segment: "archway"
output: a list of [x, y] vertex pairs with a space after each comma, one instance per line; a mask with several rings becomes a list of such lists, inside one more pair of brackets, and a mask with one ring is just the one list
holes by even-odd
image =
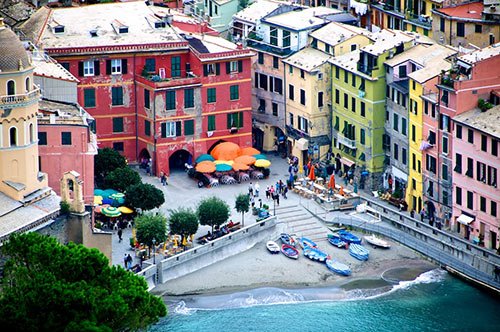
[[140, 167], [142, 168], [146, 168], [146, 166], [151, 156], [149, 152], [146, 148], [143, 148], [139, 154], [138, 159], [140, 163]]
[[221, 143], [225, 142], [225, 140], [219, 140], [213, 144], [212, 145], [207, 152], [209, 155], [215, 147], [216, 146]]
[[253, 135], [252, 143], [253, 147], [261, 151], [263, 150], [264, 134], [264, 133], [260, 128], [254, 127], [252, 129], [252, 137]]
[[192, 162], [192, 157], [191, 153], [183, 149], [181, 149], [176, 151], [170, 156], [169, 161], [169, 165], [170, 173], [181, 170], [183, 171], [185, 168], [185, 164], [188, 163]]

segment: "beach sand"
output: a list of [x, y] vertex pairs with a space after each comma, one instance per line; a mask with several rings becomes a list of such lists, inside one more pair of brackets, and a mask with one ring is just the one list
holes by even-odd
[[358, 289], [370, 289], [384, 287], [405, 280], [413, 280], [422, 273], [436, 268], [436, 265], [428, 261], [424, 257], [410, 249], [393, 242], [391, 249], [375, 249], [369, 245], [370, 257], [366, 262], [359, 261], [350, 256], [347, 250], [334, 247], [325, 240], [317, 242], [319, 248], [329, 253], [333, 258], [349, 265], [352, 271], [352, 275], [348, 277], [340, 276], [328, 270], [325, 264], [312, 261], [301, 255], [298, 260], [293, 260], [281, 254], [272, 255], [267, 250], [264, 242], [256, 244], [253, 248], [187, 275], [157, 286], [152, 293], [163, 296], [165, 301], [178, 300], [186, 296], [224, 294], [265, 287], [273, 287], [289, 289], [331, 287], [339, 287], [345, 290]]

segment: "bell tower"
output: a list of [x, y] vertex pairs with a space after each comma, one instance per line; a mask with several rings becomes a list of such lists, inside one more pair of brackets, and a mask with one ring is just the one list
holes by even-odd
[[33, 65], [30, 57], [14, 32], [4, 25], [3, 18], [0, 18], [0, 149], [0, 191], [14, 199], [26, 203], [36, 200], [49, 192], [47, 175], [39, 171], [38, 137], [37, 120], [38, 103], [40, 96], [39, 88], [33, 84]]

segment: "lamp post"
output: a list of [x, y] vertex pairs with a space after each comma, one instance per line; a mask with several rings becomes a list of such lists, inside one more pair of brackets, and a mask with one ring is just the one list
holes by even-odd
[[152, 239], [153, 247], [153, 264], [155, 264], [155, 258], [156, 254], [155, 253], [155, 249], [156, 239], [154, 238]]

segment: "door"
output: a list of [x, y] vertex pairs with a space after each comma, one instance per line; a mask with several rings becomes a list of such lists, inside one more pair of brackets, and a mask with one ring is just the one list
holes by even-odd
[[490, 248], [494, 250], [498, 247], [496, 247], [497, 239], [497, 233], [493, 231], [490, 231]]

